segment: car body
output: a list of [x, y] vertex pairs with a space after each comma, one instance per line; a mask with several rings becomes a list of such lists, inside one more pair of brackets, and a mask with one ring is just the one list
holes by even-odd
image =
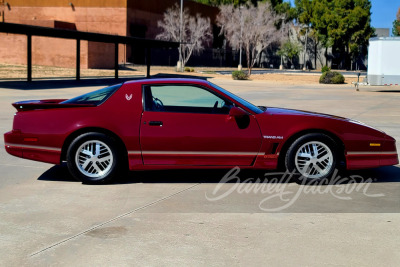
[[73, 175], [86, 182], [102, 182], [113, 178], [118, 169], [127, 164], [130, 170], [178, 169], [193, 168], [229, 168], [235, 166], [258, 169], [277, 169], [280, 165], [297, 171], [309, 178], [320, 179], [332, 174], [332, 170], [340, 165], [346, 169], [360, 169], [399, 164], [394, 138], [379, 130], [353, 120], [335, 116], [303, 111], [269, 107], [257, 107], [227, 91], [205, 80], [187, 79], [146, 79], [132, 81], [110, 87], [69, 100], [59, 99], [17, 102], [12, 105], [18, 110], [14, 118], [13, 129], [4, 135], [5, 147], [9, 154], [22, 158], [56, 164], [66, 161]]

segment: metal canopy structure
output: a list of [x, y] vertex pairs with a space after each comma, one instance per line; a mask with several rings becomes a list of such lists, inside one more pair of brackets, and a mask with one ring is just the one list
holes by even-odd
[[10, 23], [0, 23], [0, 32], [27, 35], [27, 80], [32, 82], [32, 36], [37, 36], [57, 38], [70, 39], [76, 40], [76, 79], [80, 80], [80, 40], [108, 43], [114, 43], [115, 47], [114, 57], [115, 65], [115, 78], [118, 79], [118, 44], [129, 44], [138, 47], [142, 47], [146, 48], [147, 77], [150, 77], [151, 53], [151, 48], [175, 48], [179, 47], [179, 42], [172, 42], [157, 40], [139, 38], [115, 35], [104, 34], [98, 33], [77, 31], [36, 26]]

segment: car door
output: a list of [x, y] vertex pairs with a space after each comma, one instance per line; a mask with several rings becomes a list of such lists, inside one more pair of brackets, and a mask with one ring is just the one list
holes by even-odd
[[262, 137], [258, 124], [252, 115], [246, 116], [242, 122], [228, 115], [230, 108], [235, 104], [207, 88], [198, 86], [181, 84], [168, 84], [164, 85], [144, 85], [143, 90], [143, 97], [144, 109], [141, 122], [140, 139], [144, 165], [182, 165], [205, 166], [247, 166], [252, 164], [260, 148]]

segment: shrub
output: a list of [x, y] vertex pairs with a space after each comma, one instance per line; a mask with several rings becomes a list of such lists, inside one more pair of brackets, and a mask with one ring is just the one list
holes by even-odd
[[334, 72], [328, 71], [322, 74], [320, 78], [319, 83], [328, 84], [343, 84], [345, 80], [344, 76], [341, 73], [333, 71]]
[[323, 72], [321, 73], [324, 73], [331, 70], [328, 66], [323, 66], [321, 71]]
[[232, 78], [235, 80], [246, 80], [248, 79], [248, 75], [243, 71], [233, 71], [232, 74]]
[[194, 72], [194, 68], [189, 67], [185, 67], [184, 70], [186, 72]]

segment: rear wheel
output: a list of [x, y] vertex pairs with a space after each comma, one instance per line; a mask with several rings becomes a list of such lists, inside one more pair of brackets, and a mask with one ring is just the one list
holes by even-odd
[[74, 177], [80, 180], [84, 183], [106, 183], [111, 181], [116, 176], [121, 160], [116, 142], [113, 138], [101, 133], [87, 133], [77, 137], [70, 145], [67, 152], [67, 163], [69, 170]]
[[286, 155], [285, 163], [288, 171], [300, 174], [302, 178], [306, 178], [308, 180], [320, 180], [331, 177], [335, 170], [338, 155], [335, 142], [328, 135], [317, 133], [312, 134], [308, 134], [300, 137], [290, 146]]

